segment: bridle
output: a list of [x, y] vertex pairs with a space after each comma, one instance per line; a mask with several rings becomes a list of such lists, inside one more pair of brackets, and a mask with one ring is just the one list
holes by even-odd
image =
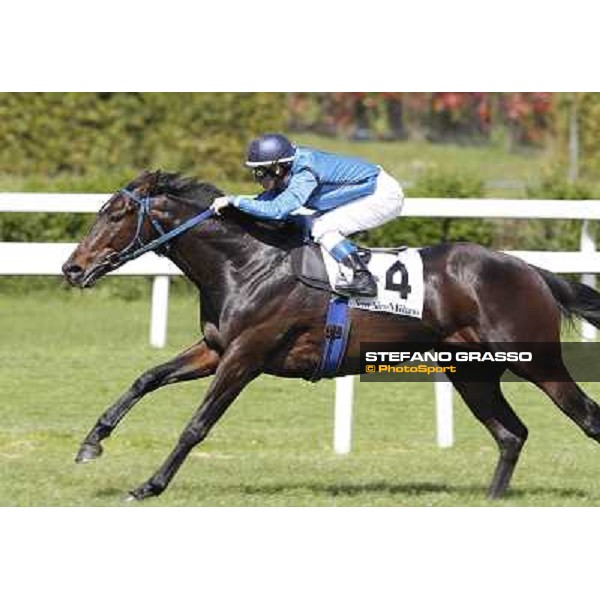
[[[169, 241], [215, 215], [214, 209], [210, 208], [186, 221], [167, 233], [158, 221], [151, 215], [151, 206], [152, 196], [140, 196], [135, 192], [124, 188], [119, 191], [132, 201], [137, 207], [137, 221], [135, 235], [129, 244], [119, 252], [114, 252], [105, 259], [104, 263], [112, 269], [116, 269], [126, 263], [150, 251], [154, 251], [158, 254], [163, 254], [169, 250]], [[144, 223], [147, 218], [153, 229], [158, 235], [158, 237], [146, 243], [141, 236]]]

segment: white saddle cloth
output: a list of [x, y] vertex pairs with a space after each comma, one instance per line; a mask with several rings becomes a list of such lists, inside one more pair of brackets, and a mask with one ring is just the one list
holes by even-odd
[[[349, 301], [349, 307], [362, 310], [390, 313], [422, 319], [424, 295], [423, 266], [421, 256], [418, 249], [409, 248], [398, 251], [382, 250], [373, 250], [368, 266], [377, 282], [378, 292], [377, 297], [372, 298], [360, 297], [352, 297]], [[331, 288], [334, 289], [339, 276], [350, 280], [352, 276], [352, 271], [341, 265], [330, 256], [327, 251], [321, 249], [326, 267]]]

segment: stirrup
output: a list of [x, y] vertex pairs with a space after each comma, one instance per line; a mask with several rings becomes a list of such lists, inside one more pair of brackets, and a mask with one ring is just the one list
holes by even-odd
[[377, 284], [372, 274], [368, 271], [359, 271], [353, 274], [353, 278], [351, 282], [337, 281], [334, 290], [341, 295], [350, 296], [375, 297], [377, 296]]

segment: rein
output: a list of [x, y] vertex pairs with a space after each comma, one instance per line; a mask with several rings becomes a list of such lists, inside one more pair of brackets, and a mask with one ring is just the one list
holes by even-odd
[[[150, 251], [155, 251], [164, 246], [168, 246], [168, 242], [178, 236], [213, 216], [216, 212], [210, 208], [186, 221], [171, 231], [165, 232], [162, 226], [151, 214], [151, 196], [146, 196], [141, 198], [133, 192], [124, 189], [120, 191], [136, 204], [138, 210], [136, 232], [132, 240], [123, 250], [108, 257], [107, 261], [112, 268], [117, 268], [130, 261]], [[141, 231], [146, 217], [150, 222], [153, 228], [160, 236], [146, 244], [141, 237]]]

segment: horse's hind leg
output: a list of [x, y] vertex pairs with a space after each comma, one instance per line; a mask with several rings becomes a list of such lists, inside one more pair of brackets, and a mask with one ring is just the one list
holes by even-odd
[[488, 493], [491, 499], [499, 498], [505, 493], [509, 485], [522, 448], [528, 438], [528, 430], [514, 412], [506, 400], [500, 388], [500, 380], [501, 372], [493, 380], [480, 382], [459, 380], [455, 375], [450, 377], [455, 387], [473, 414], [486, 428], [496, 441], [500, 452], [499, 458]]
[[529, 362], [522, 362], [514, 364], [510, 367], [515, 374], [529, 381], [545, 392], [561, 411], [571, 419], [589, 437], [600, 442], [600, 406], [590, 398], [585, 393], [572, 378], [563, 361], [560, 343], [548, 343], [546, 344], [536, 344], [533, 348], [533, 360]]
[[561, 410], [565, 414], [578, 425], [585, 434], [596, 441], [600, 443], [600, 406], [590, 398], [586, 394], [570, 377], [565, 369], [566, 376], [569, 380], [561, 381], [533, 381], [537, 386], [544, 391]]
[[172, 360], [149, 370], [140, 376], [124, 394], [107, 410], [102, 414], [81, 445], [75, 460], [79, 463], [87, 462], [96, 458], [102, 454], [101, 441], [109, 436], [118, 424], [143, 396], [165, 385], [202, 378], [214, 374], [219, 362], [219, 355], [208, 347], [203, 340], [196, 344]]

